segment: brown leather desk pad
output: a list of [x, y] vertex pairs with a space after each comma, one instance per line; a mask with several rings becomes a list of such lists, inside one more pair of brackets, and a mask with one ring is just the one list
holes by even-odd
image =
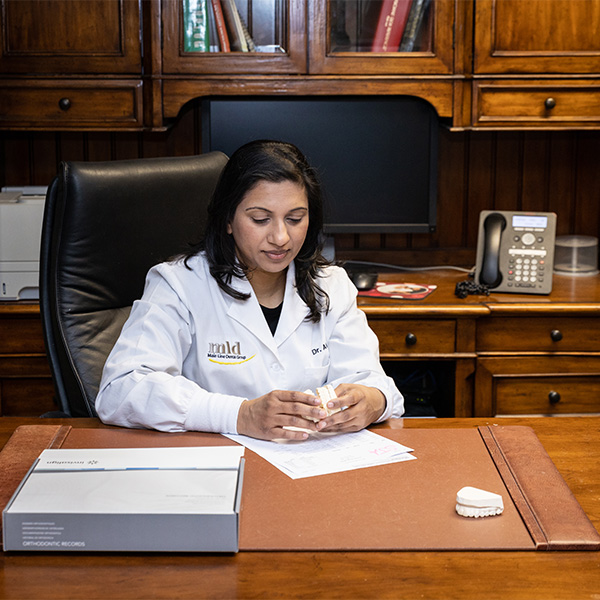
[[[531, 428], [519, 426], [494, 426], [469, 429], [380, 429], [377, 433], [413, 448], [417, 460], [294, 480], [251, 451], [247, 450], [240, 525], [240, 550], [470, 550], [600, 550], [600, 538]], [[36, 425], [19, 427], [0, 454], [0, 508], [5, 506], [24, 475], [44, 448], [155, 447], [233, 444], [230, 440], [217, 435], [192, 432], [172, 434], [141, 430], [72, 428], [68, 426]], [[478, 519], [461, 517], [455, 511], [456, 492], [466, 484], [503, 495], [504, 507], [503, 515]]]

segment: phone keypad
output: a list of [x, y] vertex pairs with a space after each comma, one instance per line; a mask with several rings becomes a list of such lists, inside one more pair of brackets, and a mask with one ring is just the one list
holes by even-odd
[[542, 249], [534, 249], [512, 248], [509, 252], [507, 279], [509, 287], [522, 288], [534, 288], [543, 283], [545, 274], [545, 261], [546, 251]]

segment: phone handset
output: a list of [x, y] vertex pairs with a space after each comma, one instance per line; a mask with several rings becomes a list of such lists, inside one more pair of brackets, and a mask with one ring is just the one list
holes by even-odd
[[502, 275], [500, 269], [500, 249], [502, 233], [506, 226], [506, 219], [502, 214], [495, 212], [486, 217], [483, 225], [484, 231], [484, 245], [481, 271], [479, 277], [480, 282], [493, 288], [497, 287], [502, 282]]

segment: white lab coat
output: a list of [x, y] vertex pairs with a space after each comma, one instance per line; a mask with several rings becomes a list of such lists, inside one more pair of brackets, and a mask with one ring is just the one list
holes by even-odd
[[188, 261], [189, 269], [180, 261], [156, 265], [148, 273], [143, 297], [136, 302], [116, 344], [107, 360], [95, 406], [99, 416], [105, 423], [170, 431], [195, 430], [236, 434], [237, 415], [242, 401], [261, 396], [275, 389], [303, 391], [327, 384], [359, 383], [381, 389], [388, 404], [380, 420], [403, 414], [403, 399], [392, 379], [386, 376], [379, 362], [377, 338], [368, 326], [365, 315], [356, 306], [356, 290], [343, 269], [328, 267], [318, 284], [329, 294], [331, 310], [316, 323], [305, 320], [309, 310], [296, 291], [294, 264], [288, 269], [285, 293], [280, 319], [273, 337], [248, 280], [233, 277], [232, 286], [252, 296], [246, 301], [236, 300], [222, 291], [211, 275], [204, 254], [199, 254]]

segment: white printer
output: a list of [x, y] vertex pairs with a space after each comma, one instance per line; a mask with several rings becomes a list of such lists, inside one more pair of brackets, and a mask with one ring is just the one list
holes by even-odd
[[24, 187], [2, 187], [0, 194], [0, 300], [32, 300], [39, 299], [39, 268], [41, 233], [45, 199], [47, 188], [38, 186], [26, 186]]

